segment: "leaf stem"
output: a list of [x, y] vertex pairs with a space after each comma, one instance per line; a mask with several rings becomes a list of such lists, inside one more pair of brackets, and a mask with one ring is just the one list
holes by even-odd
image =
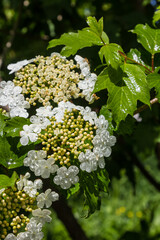
[[141, 66], [145, 68], [150, 74], [151, 72], [152, 74], [153, 70], [151, 71], [149, 68], [142, 64], [126, 56], [123, 52], [119, 51], [118, 51], [120, 55], [124, 57], [125, 59], [125, 63], [126, 61], [127, 60], [131, 61], [135, 63], [136, 63], [136, 64]]
[[[141, 112], [149, 107], [146, 103], [145, 105], [143, 105], [137, 109], [134, 113], [134, 115]], [[153, 105], [153, 104], [158, 102], [158, 98], [153, 98], [155, 99], [150, 100], [150, 104]]]

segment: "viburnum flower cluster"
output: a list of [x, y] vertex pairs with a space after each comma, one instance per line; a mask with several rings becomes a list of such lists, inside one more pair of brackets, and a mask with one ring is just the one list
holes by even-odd
[[[77, 106], [70, 102], [60, 102], [57, 107], [52, 110], [50, 108], [48, 119], [49, 119], [48, 126], [39, 133], [37, 133], [36, 139], [40, 140], [42, 146], [42, 150], [36, 151], [32, 150], [24, 160], [24, 165], [29, 167], [31, 171], [33, 171], [36, 176], [40, 176], [43, 178], [48, 178], [52, 175], [54, 175], [53, 182], [58, 185], [59, 185], [64, 189], [70, 188], [72, 184], [78, 183], [79, 179], [78, 175], [79, 171], [85, 171], [89, 173], [97, 170], [97, 168], [105, 168], [105, 162], [104, 157], [109, 157], [111, 154], [111, 147], [115, 144], [116, 140], [115, 136], [111, 136], [107, 130], [108, 126], [108, 122], [102, 114], [97, 118], [97, 114], [88, 107]], [[42, 116], [33, 116], [31, 117], [42, 117], [46, 107], [41, 107], [41, 111]], [[38, 114], [40, 115], [40, 111], [37, 110]]]
[[[44, 106], [49, 105], [53, 102], [57, 103], [61, 101], [66, 101], [73, 98], [86, 97], [87, 102], [88, 101], [92, 100], [91, 93], [93, 90], [95, 82], [98, 77], [94, 74], [90, 74], [90, 68], [87, 62], [83, 67], [81, 63], [82, 59], [80, 56], [76, 56], [75, 59], [78, 64], [74, 64], [73, 60], [68, 60], [64, 57], [57, 53], [53, 53], [50, 57], [37, 56], [33, 61], [33, 62], [25, 66], [17, 72], [15, 77], [13, 81], [16, 86], [22, 87], [22, 92], [26, 98], [29, 103], [35, 106], [37, 103], [41, 103]], [[86, 73], [86, 67], [88, 70]], [[81, 89], [83, 90], [81, 93]], [[90, 89], [90, 91], [87, 90]]]
[[[111, 147], [116, 143], [116, 138], [109, 133], [108, 128], [108, 122], [103, 115], [97, 116], [96, 112], [89, 107], [84, 107], [73, 103], [75, 98], [84, 98], [91, 104], [95, 99], [93, 92], [97, 78], [96, 74], [90, 72], [90, 68], [89, 63], [85, 59], [78, 55], [75, 56], [76, 65], [73, 60], [68, 60], [57, 53], [54, 53], [49, 57], [38, 56], [30, 60], [21, 61], [16, 64], [10, 64], [8, 67], [11, 73], [15, 72], [15, 77], [13, 81], [2, 81], [0, 84], [0, 105], [9, 107], [10, 118], [17, 116], [27, 118], [27, 124], [22, 125], [19, 135], [19, 146], [23, 148], [25, 146], [32, 147], [25, 156], [22, 164], [29, 169], [35, 176], [40, 178], [33, 181], [29, 180], [30, 174], [27, 172], [24, 176], [20, 175], [20, 179], [16, 183], [15, 189], [8, 188], [0, 190], [0, 209], [3, 217], [0, 216], [0, 228], [2, 228], [1, 238], [7, 240], [30, 240], [32, 239], [39, 240], [43, 238], [42, 228], [45, 222], [51, 222], [50, 212], [47, 208], [51, 207], [52, 203], [60, 198], [58, 193], [49, 188], [42, 191], [43, 179], [48, 179], [52, 182], [54, 186], [67, 190], [77, 183], [81, 184], [82, 177], [105, 167], [105, 159], [111, 155]], [[29, 212], [33, 215], [30, 219], [21, 213], [21, 209]]]
[[[51, 218], [50, 216], [51, 212], [47, 209], [42, 209], [45, 205], [48, 209], [52, 204], [52, 202], [58, 200], [59, 196], [57, 193], [48, 188], [44, 193], [40, 193], [36, 191], [42, 188], [42, 179], [37, 179], [33, 182], [29, 179], [30, 175], [28, 172], [23, 176], [21, 175], [19, 180], [14, 188], [8, 187], [10, 188], [4, 188], [0, 190], [0, 239], [6, 239], [4, 240], [15, 239], [21, 240], [23, 239], [27, 239], [31, 240], [35, 239], [39, 240], [43, 238], [42, 227], [46, 222], [50, 222]], [[31, 216], [30, 220], [27, 213], [32, 213], [32, 218]]]

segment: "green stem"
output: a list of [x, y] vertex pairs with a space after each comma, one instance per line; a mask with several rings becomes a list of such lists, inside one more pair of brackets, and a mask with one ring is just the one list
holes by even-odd
[[152, 72], [149, 68], [142, 64], [126, 56], [123, 52], [119, 51], [118, 51], [120, 55], [124, 57], [125, 59], [125, 63], [126, 61], [127, 60], [132, 61], [134, 63], [143, 67], [150, 73], [152, 73]]

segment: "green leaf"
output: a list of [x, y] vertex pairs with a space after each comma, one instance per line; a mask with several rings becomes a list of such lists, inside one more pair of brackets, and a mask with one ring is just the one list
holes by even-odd
[[[147, 71], [148, 74], [150, 70], [151, 71], [152, 71], [152, 67], [148, 66], [150, 65], [145, 64], [141, 58], [141, 52], [136, 49], [130, 49], [130, 51], [127, 55], [128, 58], [132, 59], [136, 62], [141, 64], [144, 66], [140, 66], [139, 64], [139, 67], [145, 72]], [[130, 63], [134, 63], [128, 59], [127, 58], [127, 62], [129, 61]], [[149, 69], [144, 68], [146, 67]]]
[[125, 120], [121, 121], [116, 132], [118, 135], [127, 135], [125, 134], [131, 135], [133, 132], [136, 120], [132, 117], [129, 115], [128, 115]]
[[103, 18], [101, 18], [97, 23], [97, 20], [93, 17], [88, 17], [87, 22], [89, 26], [89, 27], [83, 29], [78, 31], [78, 33], [71, 33], [73, 32], [63, 34], [59, 39], [54, 39], [49, 42], [49, 44], [48, 48], [51, 48], [60, 45], [66, 45], [62, 48], [61, 52], [61, 55], [69, 56], [71, 55], [75, 55], [78, 50], [86, 47], [90, 47], [96, 45], [101, 46], [109, 42], [108, 36], [103, 32]]
[[79, 183], [76, 183], [74, 187], [70, 187], [72, 188], [68, 189], [67, 194], [67, 199], [68, 199], [73, 195], [75, 195], [78, 191], [79, 193], [80, 187]]
[[0, 175], [0, 189], [8, 187], [14, 187], [16, 181], [19, 177], [17, 173], [14, 171], [10, 179], [8, 176], [1, 174]]
[[141, 52], [136, 49], [130, 49], [130, 51], [127, 55], [127, 56], [135, 61], [144, 65], [144, 63], [142, 59], [141, 58]]
[[25, 155], [20, 157], [20, 158], [12, 151], [11, 150], [11, 146], [5, 137], [0, 137], [0, 164], [9, 169], [19, 167], [23, 165], [23, 160], [25, 156]]
[[101, 170], [103, 169], [98, 169], [97, 173], [97, 177], [98, 181], [99, 190], [104, 192], [108, 192], [108, 187], [110, 180], [108, 174], [108, 173], [105, 169]]
[[4, 129], [5, 132], [7, 133], [6, 136], [17, 137], [15, 136], [20, 136], [20, 132], [23, 128], [24, 125], [26, 125], [30, 124], [30, 120], [25, 118], [19, 117], [15, 117], [7, 121], [6, 126]]
[[109, 179], [107, 171], [104, 169], [99, 169], [95, 172], [89, 173], [83, 172], [81, 177], [80, 180], [80, 186], [83, 190], [85, 199], [83, 211], [84, 216], [87, 217], [88, 217], [95, 212], [95, 211], [100, 209], [101, 202], [100, 195], [100, 191], [107, 192], [108, 192], [108, 189]]
[[95, 84], [95, 85], [93, 93], [95, 93], [105, 89], [107, 89], [107, 76], [109, 79], [108, 73], [108, 69], [106, 68], [98, 75], [97, 80]]
[[5, 120], [9, 118], [5, 116], [1, 113], [0, 114], [0, 135], [3, 135], [3, 130], [6, 124], [6, 121]]
[[112, 66], [113, 68], [117, 69], [117, 68], [122, 61], [121, 56], [119, 53], [119, 51], [123, 52], [122, 48], [117, 44], [113, 43], [109, 44], [107, 44], [102, 47], [101, 48], [99, 52], [99, 55], [102, 63], [104, 63], [104, 58], [107, 64]]
[[101, 36], [103, 31], [103, 18], [102, 18], [97, 22], [96, 18], [94, 17], [89, 16], [87, 19], [87, 23], [92, 30], [94, 32], [99, 36]]
[[159, 53], [160, 53], [160, 30], [158, 29], [154, 29], [150, 27], [146, 24], [145, 25], [141, 24], [137, 24], [134, 30], [131, 30], [132, 33], [136, 33], [137, 35], [137, 40], [146, 50], [152, 54]]
[[160, 7], [159, 5], [156, 9], [156, 11], [154, 13], [153, 17], [153, 21], [152, 22], [154, 26], [156, 26], [156, 22], [160, 20]]
[[107, 103], [108, 107], [112, 112], [114, 121], [119, 125], [120, 121], [124, 120], [127, 116], [129, 113], [132, 117], [137, 105], [137, 100], [139, 100], [144, 103], [148, 105], [150, 105], [150, 95], [148, 86], [144, 72], [137, 66], [132, 64], [124, 64], [124, 67], [117, 70], [114, 69], [110, 67], [106, 68], [101, 74], [101, 79], [104, 83], [106, 81], [107, 90], [109, 95]]
[[110, 134], [112, 134], [114, 130], [114, 127], [112, 123], [112, 118], [113, 120], [112, 116], [112, 112], [109, 110], [107, 105], [106, 105], [102, 106], [102, 107], [100, 111], [100, 115], [104, 115], [105, 119], [108, 120], [108, 129], [106, 130], [108, 130]]
[[160, 101], [160, 74], [156, 73], [151, 73], [153, 74], [149, 74], [147, 77], [148, 84], [150, 89], [155, 88], [156, 92], [156, 96]]

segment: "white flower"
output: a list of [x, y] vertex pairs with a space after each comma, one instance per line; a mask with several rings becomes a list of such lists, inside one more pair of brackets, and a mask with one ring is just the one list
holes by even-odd
[[103, 115], [100, 115], [99, 118], [96, 118], [95, 121], [96, 126], [100, 129], [100, 132], [102, 128], [103, 128], [107, 129], [108, 127], [108, 122]]
[[27, 156], [24, 160], [23, 165], [24, 163], [24, 167], [25, 166], [31, 167], [30, 168], [31, 171], [35, 171], [35, 167], [37, 159], [38, 160], [44, 160], [44, 159], [47, 155], [47, 153], [45, 151], [41, 150], [38, 151], [32, 150], [30, 151], [29, 151]]
[[93, 102], [94, 98], [92, 93], [94, 89], [95, 83], [97, 79], [97, 75], [93, 73], [90, 73], [92, 74], [86, 76], [84, 80], [79, 81], [78, 86], [82, 91], [82, 95], [84, 95], [86, 100], [91, 103]]
[[57, 170], [57, 174], [54, 178], [54, 182], [56, 185], [60, 185], [62, 187], [60, 188], [66, 189], [70, 188], [72, 184], [76, 184], [79, 180], [79, 177], [76, 175], [80, 172], [79, 171], [78, 167], [77, 167], [73, 165], [68, 168], [68, 169], [64, 166], [60, 168]]
[[97, 115], [96, 112], [91, 111], [91, 108], [87, 106], [87, 107], [82, 109], [81, 112], [83, 116], [83, 118], [85, 121], [89, 121], [91, 124], [95, 124], [95, 120], [97, 119]]
[[28, 232], [20, 232], [19, 234], [18, 232], [17, 239], [18, 240], [31, 240], [30, 236]]
[[[31, 125], [33, 126], [35, 132], [38, 131], [36, 132], [40, 131], [39, 132], [42, 130], [41, 129], [45, 129], [47, 126], [51, 124], [49, 120], [49, 119], [44, 116], [39, 116], [33, 115], [30, 117], [30, 121], [34, 124]], [[37, 128], [39, 128], [40, 130], [35, 130]]]
[[17, 240], [17, 238], [14, 234], [10, 233], [5, 237], [5, 239], [3, 240]]
[[51, 193], [51, 189], [48, 189], [44, 192], [46, 193], [42, 193], [37, 196], [37, 205], [39, 208], [43, 208], [45, 204], [47, 209], [48, 208], [52, 205], [52, 202], [56, 201], [60, 198], [59, 197], [58, 193], [57, 193], [53, 191]]
[[29, 140], [32, 142], [34, 142], [38, 140], [38, 134], [33, 132], [34, 130], [32, 124], [30, 125], [24, 125], [23, 128], [24, 131], [21, 131], [20, 134], [21, 138], [20, 139], [20, 143], [24, 146], [26, 146], [28, 144]]
[[8, 73], [11, 74], [18, 71], [19, 70], [24, 66], [34, 61], [34, 59], [26, 60], [27, 59], [21, 61], [17, 61], [19, 62], [13, 64], [9, 64], [7, 67], [8, 70], [12, 70]]
[[47, 209], [45, 209], [41, 210], [39, 207], [38, 209], [32, 210], [32, 214], [34, 218], [37, 222], [39, 222], [43, 224], [46, 222], [49, 222], [53, 219], [49, 216], [51, 213], [52, 212]]
[[58, 167], [55, 163], [54, 165], [55, 161], [53, 158], [50, 158], [46, 160], [37, 160], [35, 163], [35, 165], [34, 172], [36, 176], [41, 176], [43, 178], [48, 178], [50, 177], [50, 173], [55, 173], [57, 171]]
[[43, 224], [35, 219], [36, 218], [31, 218], [29, 223], [28, 223], [26, 227], [27, 231], [28, 236], [29, 234], [29, 239], [39, 240], [43, 239], [44, 235], [42, 231], [42, 228]]
[[83, 76], [91, 75], [90, 74], [90, 67], [88, 63], [85, 59], [78, 55], [76, 55], [74, 59], [75, 59], [80, 66], [81, 72]]
[[139, 113], [138, 113], [133, 116], [136, 120], [138, 122], [142, 122], [142, 116], [141, 118]]
[[36, 112], [36, 115], [42, 117], [47, 117], [51, 118], [53, 116], [52, 107], [50, 106], [46, 106], [44, 107], [40, 107], [37, 109], [36, 110], [37, 114]]
[[22, 92], [22, 88], [18, 86], [15, 86], [13, 82], [9, 81], [8, 82], [2, 81], [0, 84], [0, 105], [4, 106], [8, 106], [10, 111], [10, 117], [14, 117], [17, 116], [27, 118], [29, 114], [25, 108], [29, 108], [30, 106], [30, 105], [26, 100], [25, 102], [24, 96], [20, 93]]
[[28, 180], [26, 179], [30, 178], [30, 173], [28, 172], [23, 176], [24, 175], [20, 175], [20, 180], [16, 182], [18, 190], [21, 191], [22, 190], [24, 186], [26, 186]]
[[17, 116], [25, 118], [27, 118], [29, 115], [26, 109], [20, 107], [16, 107], [10, 110], [10, 117], [12, 118]]
[[81, 164], [80, 165], [81, 170], [84, 171], [89, 172], [89, 173], [93, 171], [96, 171], [97, 170], [97, 166], [98, 162], [95, 154], [89, 149], [87, 149], [85, 153], [83, 152], [80, 153], [78, 157], [79, 160]]
[[37, 179], [33, 182], [29, 180], [27, 180], [27, 182], [24, 188], [24, 191], [31, 197], [35, 197], [37, 193], [37, 189], [41, 189], [42, 187], [42, 180], [38, 179]]

